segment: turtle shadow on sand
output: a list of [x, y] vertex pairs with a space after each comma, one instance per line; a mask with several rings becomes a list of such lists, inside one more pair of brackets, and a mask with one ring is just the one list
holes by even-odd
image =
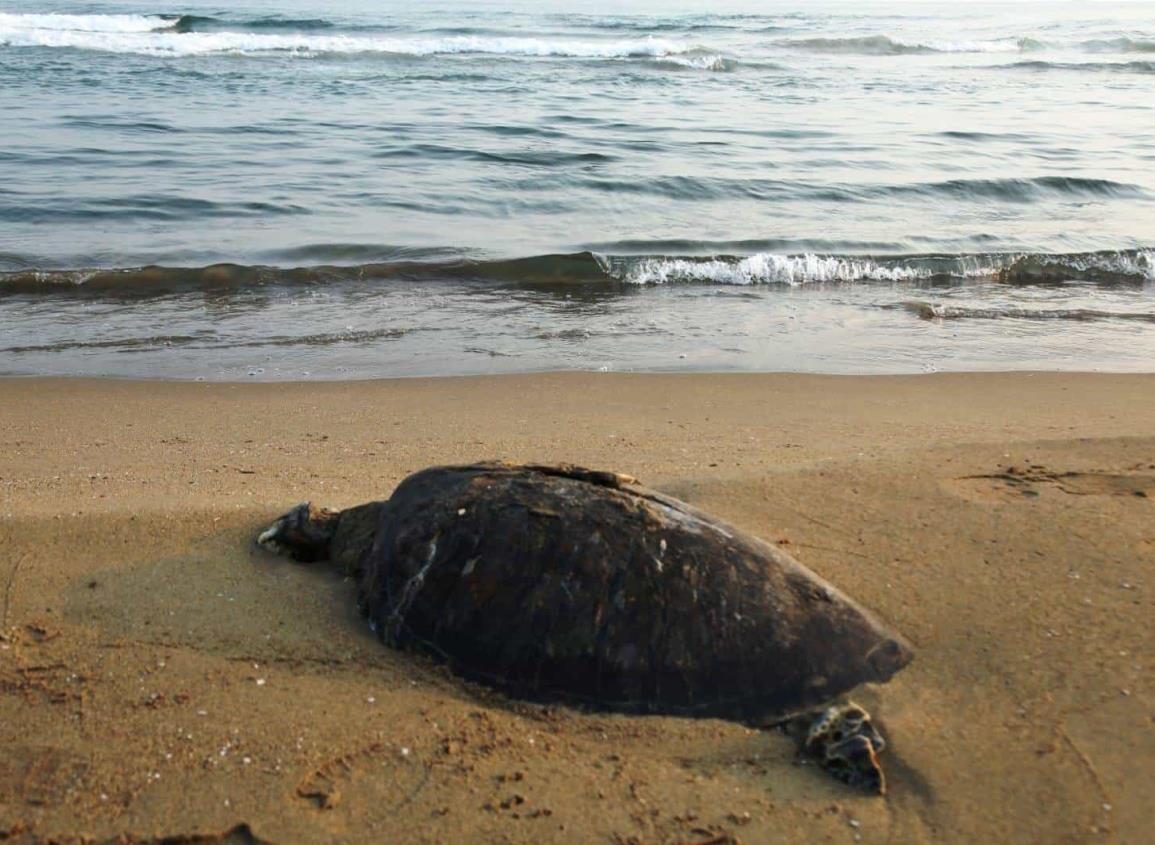
[[865, 710], [844, 697], [861, 683], [883, 683], [912, 660], [912, 648], [853, 601], [779, 549], [621, 474], [571, 467], [490, 463], [430, 468], [404, 479], [389, 499], [336, 512], [302, 503], [259, 535], [260, 545], [303, 562], [327, 561], [357, 580], [359, 609], [385, 644], [424, 652], [446, 662], [453, 672], [519, 699], [567, 703], [610, 712], [720, 718], [762, 727], [781, 726], [797, 741], [800, 752], [846, 783], [883, 795], [887, 786], [877, 757], [886, 744]]

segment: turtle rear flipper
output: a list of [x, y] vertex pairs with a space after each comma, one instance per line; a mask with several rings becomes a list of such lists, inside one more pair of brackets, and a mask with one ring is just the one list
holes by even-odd
[[801, 751], [818, 762], [833, 777], [852, 786], [882, 795], [886, 793], [885, 777], [877, 758], [886, 746], [885, 741], [873, 723], [868, 712], [856, 703], [847, 701], [826, 707], [814, 717], [813, 713], [796, 720], [797, 727], [805, 729], [805, 734], [797, 733], [801, 740]]
[[876, 756], [876, 752], [869, 739], [862, 735], [855, 735], [838, 744], [828, 747], [824, 758], [820, 760], [820, 765], [835, 778], [857, 788], [881, 795], [886, 795], [886, 783], [884, 774]]

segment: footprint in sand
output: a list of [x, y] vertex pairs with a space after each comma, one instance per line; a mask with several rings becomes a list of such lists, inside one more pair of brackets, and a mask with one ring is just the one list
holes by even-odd
[[1155, 472], [1155, 465], [1140, 465], [1120, 472], [1104, 471], [1053, 471], [1038, 463], [1024, 466], [1009, 466], [994, 473], [968, 476], [948, 480], [943, 484], [948, 490], [970, 501], [983, 502], [1028, 501], [1056, 493], [1075, 496], [1127, 496], [1141, 499], [1155, 498]]

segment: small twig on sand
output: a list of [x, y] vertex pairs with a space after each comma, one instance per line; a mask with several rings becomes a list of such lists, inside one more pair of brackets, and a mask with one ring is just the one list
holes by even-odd
[[22, 556], [17, 558], [9, 574], [4, 591], [3, 611], [0, 615], [0, 631], [7, 628], [8, 617], [11, 595], [16, 576], [26, 556]]
[[808, 521], [832, 532], [847, 537], [851, 537], [850, 533], [833, 525], [815, 517], [798, 508], [784, 502], [779, 501], [774, 504], [779, 507], [783, 508]]
[[845, 549], [802, 543], [791, 542], [791, 547], [831, 552], [858, 557], [865, 559], [871, 559], [870, 555]]
[[426, 764], [424, 774], [419, 782], [406, 796], [396, 803], [392, 810], [394, 812], [411, 803], [425, 787], [428, 783], [431, 777], [433, 766], [432, 764]]
[[1091, 760], [1084, 751], [1080, 748], [1069, 734], [1061, 722], [1055, 728], [1056, 733], [1075, 755], [1087, 772], [1094, 783], [1100, 795], [1105, 809], [1109, 808], [1112, 802], [1111, 797], [1096, 768]]

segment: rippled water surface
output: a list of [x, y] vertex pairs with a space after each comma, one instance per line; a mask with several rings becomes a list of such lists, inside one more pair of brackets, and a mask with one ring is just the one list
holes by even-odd
[[553, 369], [716, 369], [901, 372], [940, 369], [1154, 369], [1155, 351], [1155, 3], [721, 2], [546, 3], [264, 0], [229, 3], [0, 2], [0, 371], [206, 378], [325, 378]]

